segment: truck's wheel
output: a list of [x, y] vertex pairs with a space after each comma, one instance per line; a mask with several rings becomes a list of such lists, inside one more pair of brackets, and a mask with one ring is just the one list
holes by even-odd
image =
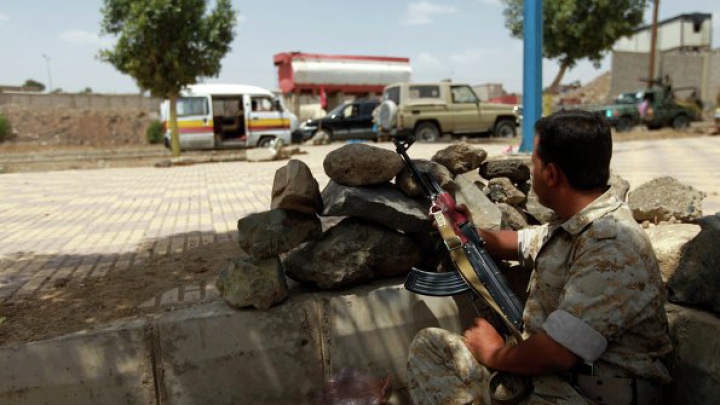
[[427, 142], [435, 142], [440, 136], [440, 131], [436, 124], [429, 122], [420, 122], [415, 128], [414, 135], [417, 140]]
[[494, 128], [493, 134], [495, 137], [510, 138], [516, 136], [516, 130], [515, 125], [512, 121], [506, 120], [502, 120], [497, 122]]
[[632, 120], [628, 117], [627, 116], [623, 116], [618, 119], [618, 120], [615, 126], [616, 131], [621, 132], [625, 132], [629, 131], [633, 128], [633, 124]]
[[675, 129], [683, 129], [689, 127], [689, 120], [687, 116], [682, 114], [680, 114], [675, 117], [672, 122], [672, 127]]

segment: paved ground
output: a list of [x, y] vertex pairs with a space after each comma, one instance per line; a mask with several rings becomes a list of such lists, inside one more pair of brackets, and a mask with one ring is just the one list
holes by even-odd
[[[86, 277], [101, 277], [111, 271], [120, 271], [153, 255], [173, 254], [205, 244], [231, 239], [238, 219], [250, 213], [268, 209], [274, 172], [287, 161], [262, 163], [219, 163], [167, 168], [138, 168], [48, 172], [0, 175], [0, 301], [21, 299], [51, 288], [56, 280], [67, 279], [75, 283]], [[617, 143], [612, 167], [634, 187], [661, 175], [670, 175], [707, 193], [703, 208], [706, 214], [720, 211], [720, 137], [695, 138]], [[308, 163], [322, 188], [329, 181], [322, 168], [323, 156], [341, 144], [306, 148], [309, 154], [293, 156]], [[199, 291], [189, 294], [183, 290], [170, 291], [144, 305], [151, 306], [175, 302], [181, 297], [210, 297], [213, 291]], [[413, 158], [428, 158], [446, 144], [418, 145], [409, 150]], [[491, 155], [502, 153], [503, 144], [482, 145]], [[378, 144], [390, 149], [391, 143]]]

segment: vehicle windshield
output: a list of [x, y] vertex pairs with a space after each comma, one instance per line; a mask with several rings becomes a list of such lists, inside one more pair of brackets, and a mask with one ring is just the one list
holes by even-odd
[[347, 105], [348, 104], [343, 104], [335, 108], [328, 113], [328, 116], [339, 115], [341, 115], [343, 110]]
[[618, 96], [614, 101], [615, 104], [637, 104], [642, 98], [642, 92], [639, 92], [635, 93], [623, 93]]
[[177, 100], [177, 117], [191, 116], [206, 115], [208, 114], [208, 105], [207, 98], [203, 97], [185, 97]]

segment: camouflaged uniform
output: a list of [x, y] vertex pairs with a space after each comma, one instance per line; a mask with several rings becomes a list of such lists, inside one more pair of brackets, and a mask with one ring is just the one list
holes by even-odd
[[[520, 264], [536, 268], [530, 280], [530, 294], [524, 310], [525, 335], [543, 330], [556, 341], [594, 366], [595, 375], [639, 378], [658, 383], [668, 383], [671, 379], [660, 358], [671, 350], [664, 304], [666, 295], [655, 256], [648, 238], [635, 221], [627, 205], [620, 202], [608, 191], [568, 221], [518, 232]], [[411, 394], [416, 405], [429, 404], [446, 404], [489, 403], [487, 393], [483, 393], [483, 380], [487, 378], [487, 369], [477, 363], [465, 346], [462, 337], [440, 329], [427, 329], [420, 332], [412, 343], [408, 362]], [[552, 375], [533, 378], [534, 392], [523, 402], [530, 404], [580, 404], [591, 403], [580, 396], [563, 375]]]

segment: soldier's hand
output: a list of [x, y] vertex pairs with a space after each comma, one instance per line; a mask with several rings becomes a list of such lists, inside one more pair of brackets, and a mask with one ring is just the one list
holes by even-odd
[[482, 318], [476, 318], [473, 326], [466, 330], [464, 334], [465, 344], [478, 362], [491, 368], [497, 352], [505, 347], [505, 343], [503, 338], [491, 324], [486, 320]]
[[474, 224], [473, 218], [469, 208], [463, 203], [460, 203], [456, 204], [456, 210], [460, 213], [466, 217], [469, 222]]

